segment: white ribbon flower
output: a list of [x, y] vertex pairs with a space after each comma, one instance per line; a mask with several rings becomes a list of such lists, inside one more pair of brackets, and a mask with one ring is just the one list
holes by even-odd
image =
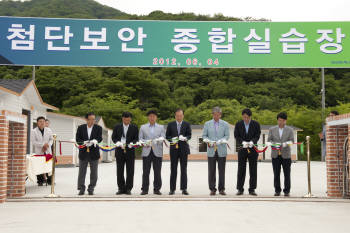
[[265, 146], [266, 145], [268, 147], [270, 147], [272, 144], [272, 142], [266, 142]]
[[249, 143], [249, 147], [252, 148], [254, 145], [253, 141], [250, 141]]
[[245, 141], [242, 142], [243, 148], [248, 148], [248, 145], [249, 143]]

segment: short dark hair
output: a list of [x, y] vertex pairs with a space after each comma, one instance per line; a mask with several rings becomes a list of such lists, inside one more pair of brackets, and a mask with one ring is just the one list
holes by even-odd
[[93, 112], [89, 112], [85, 115], [85, 119], [89, 119], [87, 118], [92, 115], [95, 116], [96, 116]]
[[46, 120], [45, 117], [41, 116], [40, 115], [37, 119], [37, 123], [38, 121], [44, 119], [42, 120]]
[[47, 122], [51, 121], [50, 120], [46, 118], [45, 121]]
[[242, 111], [242, 115], [247, 114], [248, 116], [252, 116], [252, 111], [248, 108], [247, 108]]
[[132, 118], [132, 113], [128, 112], [123, 112], [122, 114], [122, 118]]
[[331, 113], [335, 115], [339, 115], [339, 112], [335, 110], [331, 111]]
[[280, 112], [277, 116], [277, 120], [280, 118], [286, 120], [287, 120], [287, 114], [284, 112]]
[[147, 116], [151, 115], [152, 114], [156, 115], [157, 117], [158, 115], [156, 111], [157, 110], [150, 110], [147, 112]]
[[182, 108], [177, 108], [175, 112], [176, 113], [180, 111], [182, 111], [183, 114], [184, 112]]

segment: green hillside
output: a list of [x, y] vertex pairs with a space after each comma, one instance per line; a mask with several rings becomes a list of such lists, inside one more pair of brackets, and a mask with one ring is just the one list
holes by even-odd
[[[128, 110], [134, 113], [134, 121], [139, 125], [146, 122], [145, 112], [151, 108], [159, 110], [161, 123], [166, 123], [172, 119], [174, 110], [178, 107], [184, 108], [186, 120], [194, 124], [201, 124], [211, 118], [210, 112], [212, 107], [218, 105], [223, 108], [223, 119], [234, 125], [240, 118], [240, 111], [247, 106], [253, 109], [253, 118], [257, 120], [262, 124], [276, 124], [276, 114], [280, 111], [286, 111], [289, 115], [289, 123], [304, 130], [299, 137], [299, 141], [303, 141], [306, 135], [312, 135], [312, 155], [314, 159], [320, 159], [320, 144], [317, 134], [322, 130], [321, 105], [321, 75], [319, 69], [210, 69], [150, 68], [82, 68], [60, 67], [37, 67], [36, 78], [36, 83], [43, 98], [46, 102], [59, 107], [61, 112], [76, 115], [82, 115], [88, 111], [92, 111], [104, 117], [109, 128], [120, 121], [121, 111]], [[245, 19], [225, 17], [219, 14], [212, 17], [204, 15], [196, 15], [191, 13], [173, 14], [156, 11], [144, 16], [130, 15], [113, 8], [107, 7], [91, 0], [34, 0], [24, 2], [0, 1], [0, 15], [7, 16], [64, 17], [76, 18], [121, 19], [194, 20], [252, 20], [249, 17]], [[326, 99], [327, 113], [332, 110], [337, 110], [342, 113], [350, 112], [350, 69], [326, 69]], [[12, 79], [31, 78], [32, 74], [32, 67], [22, 67], [0, 66], [0, 78]]]

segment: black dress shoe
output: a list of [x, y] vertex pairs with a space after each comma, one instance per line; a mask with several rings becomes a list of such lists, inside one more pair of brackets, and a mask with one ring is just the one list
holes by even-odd
[[212, 196], [216, 195], [216, 191], [211, 191], [210, 194]]
[[162, 195], [162, 193], [158, 190], [154, 190], [154, 194], [157, 195]]
[[148, 191], [142, 191], [140, 195], [147, 195], [148, 193]]
[[284, 193], [285, 198], [286, 197], [289, 197], [291, 195], [288, 193]]
[[170, 190], [169, 195], [174, 195], [175, 193], [175, 191], [171, 191]]
[[243, 195], [244, 191], [238, 191], [236, 194], [237, 196], [242, 195]]
[[85, 194], [85, 190], [80, 190], [78, 194], [79, 195], [84, 195]]
[[127, 195], [131, 195], [131, 190], [126, 190], [125, 194]]
[[184, 195], [188, 195], [190, 194], [186, 191], [188, 190], [183, 190], [182, 193]]
[[249, 195], [256, 196], [257, 196], [257, 193], [255, 191], [251, 191], [250, 190]]
[[275, 192], [274, 196], [280, 196], [280, 192]]
[[224, 190], [221, 190], [220, 192], [219, 190], [219, 194], [224, 196], [225, 194], [226, 196], [226, 192]]
[[94, 195], [94, 191], [88, 191], [88, 195]]
[[124, 191], [118, 190], [118, 192], [116, 192], [116, 195], [120, 195], [124, 194]]

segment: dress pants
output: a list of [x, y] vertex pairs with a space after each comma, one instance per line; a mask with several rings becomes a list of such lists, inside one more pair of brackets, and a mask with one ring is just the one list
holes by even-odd
[[[116, 158], [117, 176], [117, 180], [118, 190], [123, 192], [128, 191], [126, 190], [131, 191], [133, 187], [134, 175], [135, 159], [135, 155], [133, 154], [129, 154], [122, 152], [122, 153], [117, 155]], [[124, 169], [126, 166], [126, 179], [125, 181], [124, 173]]]
[[285, 159], [280, 156], [276, 157], [278, 158], [272, 158], [272, 163], [274, 175], [274, 184], [275, 192], [280, 194], [281, 190], [280, 177], [281, 167], [282, 165], [284, 176], [284, 187], [283, 192], [288, 194], [290, 192], [291, 182], [290, 176], [291, 172], [291, 159]]
[[251, 148], [247, 149], [243, 148], [245, 149], [240, 149], [238, 153], [238, 163], [237, 184], [237, 190], [244, 192], [244, 186], [246, 174], [246, 169], [247, 159], [249, 163], [249, 173], [250, 177], [249, 182], [249, 192], [254, 192], [257, 186], [257, 164], [258, 154], [255, 150]]
[[216, 164], [218, 164], [219, 182], [218, 187], [219, 191], [224, 191], [225, 189], [225, 173], [226, 157], [219, 157], [217, 152], [216, 150], [214, 157], [208, 157], [208, 177], [209, 189], [212, 191], [217, 191], [216, 186]]
[[188, 154], [180, 153], [182, 152], [178, 149], [176, 149], [170, 156], [171, 167], [170, 184], [170, 189], [171, 191], [175, 191], [176, 190], [177, 170], [178, 166], [178, 162], [180, 159], [181, 176], [180, 183], [180, 189], [182, 190], [186, 190], [187, 188], [187, 168]]
[[147, 157], [143, 157], [143, 167], [142, 186], [142, 191], [148, 192], [149, 190], [149, 178], [150, 170], [153, 163], [154, 178], [153, 187], [155, 192], [160, 190], [162, 185], [161, 174], [162, 161], [162, 157], [158, 157], [154, 155], [153, 151], [152, 149], [150, 153]]
[[85, 192], [85, 180], [88, 164], [90, 164], [90, 183], [88, 187], [88, 191], [94, 191], [95, 186], [96, 186], [98, 175], [98, 166], [99, 160], [93, 160], [89, 159], [81, 160], [80, 158], [79, 162], [79, 166], [78, 185], [78, 190], [84, 190]]

